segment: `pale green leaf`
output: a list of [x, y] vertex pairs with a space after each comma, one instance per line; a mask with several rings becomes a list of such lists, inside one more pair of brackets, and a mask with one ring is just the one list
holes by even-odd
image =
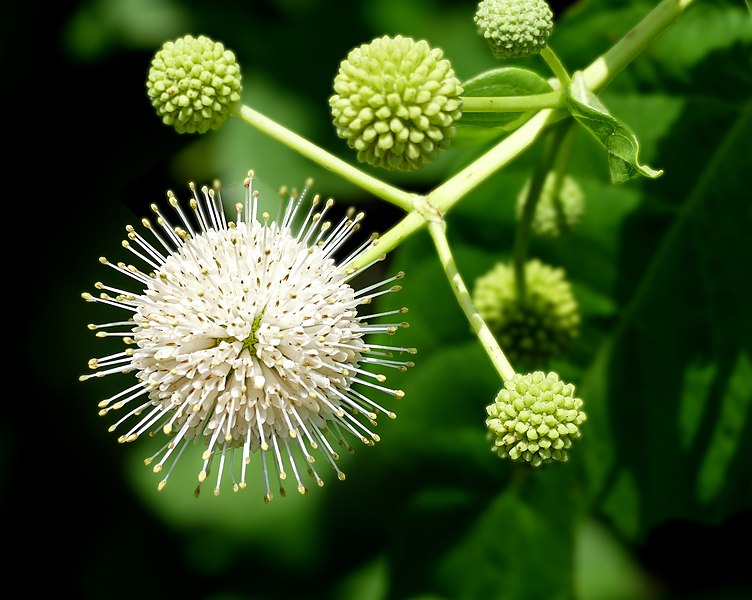
[[607, 151], [611, 179], [613, 183], [622, 183], [640, 175], [651, 178], [659, 177], [663, 172], [639, 163], [639, 143], [633, 131], [610, 113], [594, 93], [588, 88], [581, 72], [573, 74], [571, 84], [565, 89], [565, 101], [571, 114]]

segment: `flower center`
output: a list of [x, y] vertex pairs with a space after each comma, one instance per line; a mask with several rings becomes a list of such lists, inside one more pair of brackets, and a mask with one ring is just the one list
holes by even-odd
[[258, 341], [256, 334], [258, 330], [265, 310], [265, 306], [258, 315], [254, 319], [252, 324], [251, 331], [247, 339], [243, 341], [241, 350], [248, 348], [250, 353], [255, 355], [255, 346]]
[[233, 336], [226, 337], [217, 339], [215, 347], [224, 341], [228, 343], [232, 343], [237, 341], [241, 342], [242, 346], [238, 354], [239, 355], [247, 348], [252, 355], [256, 355], [256, 345], [258, 341], [257, 333], [260, 327], [266, 307], [264, 307], [258, 315], [253, 320], [250, 333], [245, 340], [241, 340]]

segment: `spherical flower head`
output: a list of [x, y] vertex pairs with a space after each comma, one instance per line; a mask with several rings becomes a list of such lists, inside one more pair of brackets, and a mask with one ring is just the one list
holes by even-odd
[[218, 189], [193, 190], [187, 211], [172, 193], [167, 194], [177, 226], [155, 204], [156, 226], [144, 218], [145, 236], [129, 225], [123, 245], [146, 269], [122, 262], [99, 261], [127, 283], [113, 287], [96, 282], [100, 295], [83, 294], [84, 299], [120, 309], [127, 317], [89, 326], [99, 337], [126, 342], [123, 350], [88, 362], [93, 371], [82, 380], [135, 371], [136, 381], [99, 404], [101, 415], [125, 409], [110, 431], [122, 428], [121, 442], [132, 442], [144, 434], [164, 434], [168, 442], [145, 463], [154, 463], [154, 472], [168, 471], [158, 486], [161, 490], [186, 447], [194, 443], [204, 446], [198, 478], [200, 484], [216, 469], [215, 493], [219, 493], [221, 480], [229, 477], [235, 490], [246, 487], [246, 469], [253, 455], [261, 462], [266, 500], [272, 499], [272, 479], [277, 478], [284, 496], [283, 482], [292, 474], [300, 493], [306, 493], [305, 474], [319, 485], [324, 485], [318, 469], [332, 467], [340, 480], [345, 477], [337, 465], [337, 446], [352, 450], [347, 440], [351, 435], [370, 446], [380, 438], [373, 430], [379, 413], [394, 414], [371, 397], [402, 398], [403, 392], [384, 385], [386, 369], [404, 370], [413, 364], [403, 359], [415, 349], [386, 345], [368, 346], [367, 334], [391, 334], [408, 325], [397, 318], [405, 309], [360, 315], [359, 308], [381, 294], [398, 291], [402, 272], [358, 291], [349, 282], [365, 269], [352, 266], [375, 241], [373, 235], [337, 265], [334, 256], [360, 227], [363, 215], [348, 211], [336, 225], [324, 219], [334, 201], [321, 202], [318, 195], [300, 212], [309, 189], [291, 194], [278, 222], [258, 212], [258, 198], [249, 175], [245, 201], [235, 205], [235, 218], [225, 214]]
[[551, 359], [565, 353], [579, 333], [580, 317], [579, 307], [563, 269], [549, 266], [534, 258], [525, 264], [525, 300], [520, 302], [513, 267], [500, 263], [476, 280], [473, 292], [473, 301], [479, 313], [497, 338], [502, 348], [512, 363], [532, 367], [544, 365]]
[[334, 81], [334, 95], [330, 97], [329, 104], [338, 136], [346, 140], [349, 147], [357, 151], [358, 161], [392, 170], [414, 170], [436, 159], [439, 151], [448, 147], [455, 132], [454, 123], [461, 115], [461, 98], [462, 88], [449, 62], [440, 49], [431, 48], [426, 41], [399, 36], [393, 37], [383, 36], [352, 50], [341, 64]]
[[586, 419], [586, 414], [582, 411], [583, 401], [574, 395], [575, 389], [573, 385], [560, 380], [555, 372], [545, 374], [542, 370], [523, 375], [518, 373], [511, 380], [507, 380], [493, 403], [486, 408], [488, 416], [486, 420], [488, 438], [493, 444], [491, 449], [501, 457], [530, 464], [535, 467], [554, 462], [564, 462], [568, 460], [568, 452], [573, 442], [581, 437], [580, 426]]
[[[531, 224], [532, 231], [539, 236], [548, 237], [556, 237], [574, 230], [580, 223], [584, 214], [585, 198], [583, 191], [574, 178], [567, 174], [559, 176], [554, 172], [550, 172], [545, 179]], [[517, 218], [521, 216], [526, 199], [530, 184], [528, 179], [517, 197]]]
[[479, 26], [480, 32], [487, 41], [495, 57], [501, 59], [513, 59], [524, 58], [539, 53], [546, 45], [553, 28], [553, 13], [548, 3], [544, 0], [480, 0], [473, 20]]
[[197, 37], [186, 35], [174, 41], [167, 41], [152, 59], [146, 84], [148, 97], [163, 123], [172, 127], [179, 133], [202, 133], [219, 128], [229, 117], [240, 98], [242, 86], [240, 69], [233, 52], [224, 48], [223, 44], [203, 35]]

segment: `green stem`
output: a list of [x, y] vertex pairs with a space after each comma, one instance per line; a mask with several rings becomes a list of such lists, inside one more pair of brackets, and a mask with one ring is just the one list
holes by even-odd
[[423, 228], [427, 222], [426, 218], [416, 209], [410, 212], [400, 221], [377, 239], [375, 244], [354, 260], [351, 266], [353, 268], [359, 268], [376, 260], [379, 256], [387, 254], [416, 232]]
[[647, 47], [652, 43], [687, 10], [694, 0], [662, 0], [653, 10], [606, 52], [587, 67], [583, 71], [588, 88], [594, 91], [600, 91], [621, 71]]
[[[504, 165], [510, 162], [533, 142], [547, 125], [567, 116], [565, 112], [546, 109], [541, 111], [490, 150], [424, 197], [421, 202], [440, 214], [445, 213], [469, 192]], [[376, 244], [359, 256], [352, 266], [356, 268], [363, 266], [395, 248], [403, 241], [426, 225], [427, 219], [417, 210], [413, 210], [381, 237]]]
[[428, 194], [427, 198], [428, 202], [441, 212], [446, 212], [466, 195], [502, 167], [510, 162], [534, 142], [542, 131], [549, 125], [566, 116], [564, 111], [554, 111], [550, 109], [545, 109], [540, 111], [523, 125], [438, 187]]
[[556, 54], [550, 46], [545, 46], [540, 52], [540, 56], [544, 59], [547, 64], [561, 84], [561, 88], [564, 89], [570, 80], [570, 76], [560, 60]]
[[438, 256], [458, 302], [486, 352], [503, 380], [509, 380], [515, 375], [515, 371], [509, 362], [494, 336], [481, 316], [477, 311], [472, 301], [471, 296], [456, 266], [445, 232], [445, 222], [430, 221], [428, 227], [436, 248]]
[[552, 194], [556, 217], [562, 230], [567, 230], [570, 226], [566, 220], [561, 193], [565, 177], [568, 171], [569, 165], [571, 159], [574, 139], [579, 129], [575, 125], [575, 121], [570, 121], [565, 134], [555, 158], [553, 167], [551, 171], [552, 177]]
[[532, 110], [538, 110], [546, 108], [554, 108], [560, 106], [563, 102], [563, 96], [560, 90], [545, 93], [532, 95], [488, 97], [462, 96], [462, 113], [485, 112], [493, 113], [502, 112], [526, 112]]
[[517, 294], [520, 303], [524, 304], [526, 296], [525, 271], [532, 223], [537, 205], [542, 193], [546, 179], [553, 165], [560, 147], [571, 128], [572, 122], [568, 121], [556, 126], [553, 130], [544, 151], [533, 172], [517, 226], [513, 246], [513, 264]]
[[234, 112], [237, 117], [266, 134], [288, 146], [309, 159], [378, 197], [391, 203], [407, 211], [412, 209], [416, 195], [400, 189], [367, 174], [302, 137], [270, 119], [259, 112], [245, 105], [239, 105]]

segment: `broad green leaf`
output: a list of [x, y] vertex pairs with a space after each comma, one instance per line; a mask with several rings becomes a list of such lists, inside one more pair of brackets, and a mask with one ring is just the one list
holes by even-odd
[[[697, 495], [700, 502], [708, 503], [724, 491], [724, 485], [732, 468], [732, 462], [743, 441], [744, 429], [752, 424], [752, 393], [748, 385], [752, 380], [752, 356], [745, 352], [741, 352], [729, 373], [723, 375], [728, 377], [725, 400], [717, 418], [717, 423], [709, 440], [702, 442], [707, 444], [707, 451], [699, 469], [697, 477]], [[703, 435], [705, 431], [698, 431], [698, 434]], [[752, 479], [749, 484], [752, 489]]]
[[574, 586], [577, 600], [647, 600], [655, 596], [650, 582], [627, 547], [602, 523], [591, 517], [584, 517], [578, 521], [575, 533], [575, 571]]
[[[568, 600], [572, 588], [574, 553], [574, 529], [579, 512], [576, 480], [569, 465], [555, 465], [539, 470], [521, 468], [516, 472], [513, 480], [483, 505], [467, 502], [450, 507], [438, 506], [427, 496], [416, 496], [406, 517], [434, 524], [453, 522], [453, 539], [442, 547], [426, 574], [426, 584], [443, 595], [458, 600], [536, 600], [542, 598], [553, 600]], [[470, 520], [460, 512], [474, 507]], [[409, 547], [411, 541], [400, 540]], [[457, 531], [457, 523], [465, 526]]]
[[350, 600], [354, 598], [361, 600], [387, 600], [388, 588], [388, 570], [386, 558], [382, 555], [368, 562], [358, 569], [353, 569], [347, 577], [336, 586], [333, 592], [329, 597], [333, 600]]
[[565, 100], [571, 114], [607, 151], [611, 179], [613, 183], [622, 183], [640, 175], [651, 178], [659, 177], [664, 172], [639, 163], [639, 143], [634, 132], [612, 115], [593, 92], [588, 89], [584, 77], [580, 71], [573, 75], [571, 83], [565, 90]]
[[[674, 77], [685, 79], [685, 74], [709, 57], [728, 51], [736, 52], [739, 57], [746, 55], [746, 74], [739, 73], [749, 81], [752, 72], [749, 67], [752, 56], [752, 17], [739, 2], [714, 3], [702, 2], [694, 2], [676, 25], [668, 29], [650, 48], [650, 59], [656, 61]], [[713, 61], [713, 70], [707, 71], [708, 77], [692, 80], [691, 85], [701, 84], [711, 78], [720, 86], [715, 88], [718, 97], [729, 97], [726, 88], [731, 82], [724, 71], [733, 61]], [[743, 93], [743, 89], [737, 87], [736, 94]]]
[[[629, 261], [641, 260], [643, 276], [625, 261], [621, 276], [629, 279], [631, 298], [614, 333], [602, 348], [581, 385], [580, 394], [589, 401], [590, 435], [582, 438], [597, 506], [612, 518], [623, 534], [637, 539], [657, 523], [670, 519], [716, 520], [752, 502], [752, 470], [746, 458], [752, 445], [751, 374], [750, 368], [752, 320], [748, 309], [752, 280], [744, 275], [752, 259], [752, 244], [749, 237], [750, 213], [748, 198], [739, 191], [738, 176], [747, 169], [752, 131], [752, 103], [748, 102], [738, 114], [726, 109], [727, 128], [721, 129], [718, 114], [698, 112], [690, 102], [682, 127], [710, 131], [702, 122], [714, 122], [718, 128], [705, 141], [710, 154], [704, 168], [683, 183], [687, 195], [661, 241], [645, 244], [645, 223], [655, 223], [656, 214], [647, 209], [625, 230], [623, 242], [634, 249]], [[677, 151], [668, 145], [665, 152]]]

